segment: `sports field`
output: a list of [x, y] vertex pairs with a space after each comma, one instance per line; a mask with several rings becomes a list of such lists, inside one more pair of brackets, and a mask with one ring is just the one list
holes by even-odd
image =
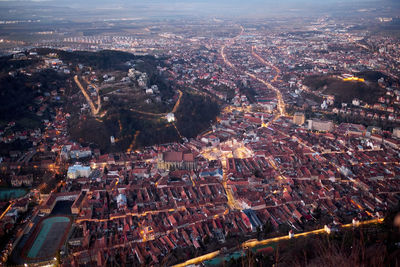
[[61, 244], [64, 240], [66, 233], [69, 229], [70, 223], [71, 221], [69, 217], [55, 216], [57, 217], [51, 217], [44, 220], [38, 225], [40, 231], [37, 235], [34, 241], [30, 247], [27, 254], [27, 258], [34, 259], [38, 258], [42, 259], [46, 258], [53, 257], [62, 244]]

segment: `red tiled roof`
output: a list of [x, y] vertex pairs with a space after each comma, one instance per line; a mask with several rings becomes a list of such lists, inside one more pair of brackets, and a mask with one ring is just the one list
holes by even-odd
[[193, 153], [186, 153], [179, 151], [169, 151], [163, 153], [163, 157], [164, 161], [168, 162], [172, 162], [189, 161], [194, 161], [194, 157]]

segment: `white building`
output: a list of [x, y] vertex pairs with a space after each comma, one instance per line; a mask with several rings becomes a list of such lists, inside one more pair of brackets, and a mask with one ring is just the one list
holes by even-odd
[[89, 177], [91, 173], [91, 169], [89, 166], [75, 165], [68, 168], [67, 177], [71, 179], [75, 179], [79, 177]]
[[354, 106], [359, 106], [360, 104], [360, 100], [358, 99], [354, 99], [353, 98], [352, 103]]
[[170, 122], [174, 122], [175, 120], [175, 118], [174, 113], [168, 113], [166, 116], [167, 121]]
[[123, 194], [119, 194], [117, 197], [117, 202], [118, 208], [121, 208], [127, 205], [127, 199], [125, 195]]

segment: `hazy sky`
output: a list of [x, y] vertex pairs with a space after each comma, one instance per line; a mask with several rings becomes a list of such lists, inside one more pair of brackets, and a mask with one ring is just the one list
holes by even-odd
[[[0, 0], [0, 16], [7, 18], [19, 16], [27, 16], [48, 18], [61, 16], [69, 19], [77, 17], [82, 19], [95, 18], [109, 18], [121, 16], [138, 17], [146, 17], [150, 18], [174, 16], [204, 16], [227, 17], [244, 16], [248, 17], [255, 16], [264, 16], [285, 14], [286, 15], [295, 14], [301, 16], [312, 14], [335, 12], [341, 14], [338, 10], [342, 9], [346, 12], [350, 13], [349, 6], [355, 9], [372, 7], [379, 8], [382, 4], [391, 2], [394, 3], [400, 2], [400, 0], [111, 0], [27, 0], [23, 1], [19, 0]], [[58, 7], [66, 7], [65, 11], [60, 10], [54, 11]], [[4, 7], [9, 9], [4, 11]], [[15, 5], [19, 7], [14, 9]]]

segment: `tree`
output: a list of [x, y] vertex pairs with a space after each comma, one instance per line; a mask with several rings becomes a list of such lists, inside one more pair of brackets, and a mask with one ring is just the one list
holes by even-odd
[[268, 220], [263, 226], [263, 230], [264, 236], [266, 236], [270, 233], [274, 231], [274, 228], [270, 220]]
[[257, 239], [260, 240], [261, 238], [261, 230], [259, 226], [258, 225], [256, 229], [257, 235]]
[[314, 217], [318, 220], [320, 217], [321, 219], [322, 211], [319, 205], [318, 205], [316, 209], [315, 209], [313, 213]]
[[262, 173], [259, 169], [255, 169], [257, 170], [254, 170], [253, 175], [254, 173], [255, 177], [260, 178], [262, 178]]
[[285, 223], [281, 224], [279, 226], [279, 232], [284, 233], [282, 234], [287, 234], [291, 229], [289, 225]]

